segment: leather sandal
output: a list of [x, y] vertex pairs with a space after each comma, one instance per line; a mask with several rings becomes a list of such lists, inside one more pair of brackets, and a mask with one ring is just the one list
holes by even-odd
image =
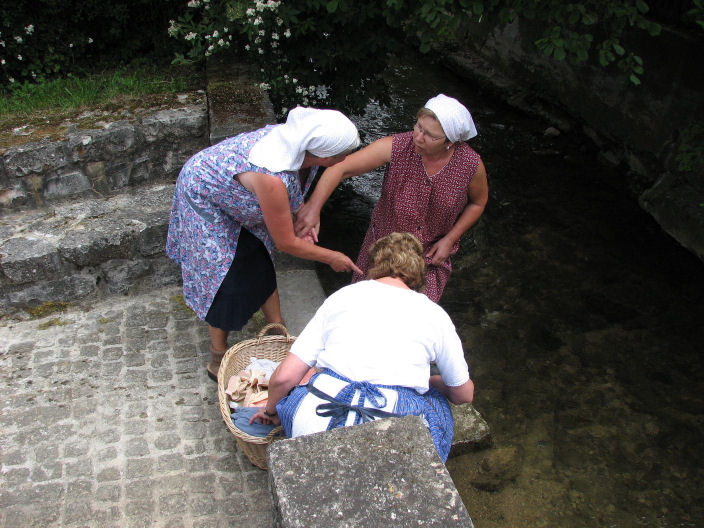
[[218, 352], [211, 347], [210, 350], [210, 360], [206, 368], [207, 370], [208, 377], [215, 382], [219, 381], [217, 377], [221, 362], [224, 356], [226, 351]]

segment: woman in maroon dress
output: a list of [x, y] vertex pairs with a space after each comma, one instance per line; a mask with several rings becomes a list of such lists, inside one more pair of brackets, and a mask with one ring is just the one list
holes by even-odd
[[414, 234], [423, 244], [427, 267], [426, 295], [435, 302], [439, 301], [451, 272], [451, 256], [457, 252], [461, 235], [478, 221], [488, 200], [488, 187], [486, 170], [480, 157], [465, 141], [477, 135], [476, 129], [469, 111], [456, 99], [440, 94], [427, 101], [417, 114], [417, 121], [412, 131], [381, 138], [348, 157], [344, 161], [325, 170], [309, 200], [298, 210], [295, 228], [300, 237], [312, 230], [317, 235], [321, 207], [341, 180], [367, 172], [381, 166], [386, 165], [381, 197], [375, 207], [357, 262], [363, 274], [355, 274], [354, 281], [363, 279], [367, 269], [367, 249], [378, 239], [392, 232], [408, 232]]

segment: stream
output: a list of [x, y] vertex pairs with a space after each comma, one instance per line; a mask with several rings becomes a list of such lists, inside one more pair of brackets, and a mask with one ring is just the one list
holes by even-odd
[[[463, 237], [460, 251], [453, 260], [453, 273], [440, 304], [449, 312], [462, 339], [476, 388], [474, 404], [491, 427], [493, 446], [448, 460], [448, 469], [477, 528], [532, 527], [704, 527], [704, 362], [701, 352], [704, 341], [704, 263], [666, 234], [638, 205], [627, 187], [625, 170], [600, 165], [595, 147], [576, 130], [556, 136], [543, 134], [550, 124], [507, 107], [446, 70], [411, 56], [401, 64], [388, 68], [392, 104], [383, 108], [371, 102], [364, 116], [352, 116], [366, 144], [389, 133], [411, 130], [416, 112], [428, 98], [441, 92], [460, 99], [471, 111], [480, 134], [469, 142], [484, 159], [489, 178], [490, 201], [479, 223]], [[382, 170], [342, 182], [323, 209], [320, 243], [356, 258], [374, 204], [380, 193]], [[319, 278], [328, 294], [348, 283], [348, 277], [318, 265]]]

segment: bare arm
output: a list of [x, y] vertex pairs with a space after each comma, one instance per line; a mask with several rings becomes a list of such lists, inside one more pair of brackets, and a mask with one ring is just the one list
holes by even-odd
[[270, 379], [268, 390], [268, 399], [265, 407], [252, 416], [249, 423], [253, 423], [256, 420], [266, 424], [273, 423], [277, 424], [281, 421], [276, 417], [267, 416], [264, 411], [275, 415], [277, 403], [286, 396], [291, 389], [301, 382], [304, 376], [308, 371], [310, 367], [294, 354], [289, 353], [286, 357], [273, 373]]
[[254, 192], [258, 198], [266, 226], [276, 246], [281, 251], [302, 258], [322, 262], [329, 265], [336, 271], [352, 271], [361, 272], [350, 258], [342, 253], [317, 246], [309, 241], [296, 236], [293, 229], [293, 224], [286, 186], [281, 180], [273, 176], [262, 173], [246, 172], [237, 176], [242, 185]]
[[473, 401], [474, 389], [474, 384], [471, 379], [459, 386], [453, 387], [445, 385], [440, 375], [431, 375], [429, 381], [431, 386], [438, 390], [441, 393], [451, 402], [456, 405], [464, 403], [470, 403]]
[[302, 205], [296, 213], [295, 232], [300, 236], [304, 236], [311, 229], [318, 225], [320, 221], [320, 212], [322, 207], [339, 183], [344, 179], [368, 172], [390, 162], [392, 146], [392, 136], [387, 136], [376, 141], [356, 152], [348, 156], [343, 161], [328, 168], [324, 171], [316, 185], [315, 189], [308, 201]]
[[486, 170], [484, 165], [481, 161], [469, 187], [468, 194], [468, 202], [465, 208], [454, 225], [446, 235], [438, 241], [426, 252], [426, 256], [432, 257], [431, 263], [435, 265], [440, 265], [447, 259], [454, 244], [471, 226], [475, 224], [482, 214], [488, 201], [488, 183]]

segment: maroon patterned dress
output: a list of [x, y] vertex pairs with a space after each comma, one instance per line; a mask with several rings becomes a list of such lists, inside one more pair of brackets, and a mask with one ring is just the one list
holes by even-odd
[[[373, 242], [392, 232], [409, 232], [418, 237], [426, 251], [438, 240], [449, 232], [467, 205], [469, 186], [480, 164], [480, 157], [467, 143], [459, 143], [447, 164], [435, 175], [428, 177], [420, 155], [415, 152], [411, 132], [393, 135], [391, 162], [386, 168], [380, 198], [373, 211], [371, 221], [357, 260], [357, 266], [366, 274], [368, 268], [367, 253]], [[424, 293], [435, 302], [439, 301], [451, 272], [451, 261], [449, 257], [439, 266], [430, 265], [430, 259], [426, 257], [427, 269], [427, 285]], [[455, 242], [449, 255], [454, 255], [459, 247], [459, 242]], [[362, 275], [354, 274], [353, 282], [364, 279]]]

